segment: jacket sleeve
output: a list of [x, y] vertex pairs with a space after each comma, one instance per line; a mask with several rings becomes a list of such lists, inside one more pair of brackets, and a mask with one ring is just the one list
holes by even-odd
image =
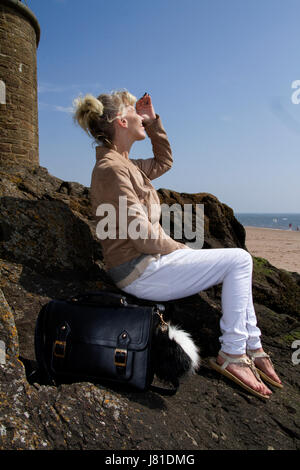
[[173, 161], [171, 148], [169, 143], [165, 129], [163, 127], [160, 117], [156, 114], [156, 119], [149, 125], [145, 127], [146, 132], [151, 140], [154, 158], [142, 159], [131, 159], [132, 163], [138, 166], [147, 176], [151, 180], [157, 178], [163, 174], [171, 168]]
[[[112, 238], [123, 238], [130, 239], [138, 252], [146, 254], [167, 254], [177, 249], [188, 247], [181, 243], [174, 240], [164, 232], [159, 224], [159, 231], [155, 230], [144, 209], [132, 185], [127, 168], [116, 166], [111, 166], [101, 171], [101, 177], [97, 184], [98, 200], [110, 205], [114, 210], [114, 214], [111, 218], [112, 228], [115, 222], [116, 232], [116, 236], [111, 233]], [[104, 215], [98, 207], [96, 214], [98, 220]], [[120, 219], [119, 208], [121, 203], [121, 220]], [[101, 237], [97, 231], [97, 235], [101, 242]], [[159, 235], [159, 237], [153, 238], [153, 234]], [[121, 202], [119, 197], [125, 198]], [[135, 237], [138, 232], [141, 236]], [[160, 210], [160, 204], [157, 209]]]

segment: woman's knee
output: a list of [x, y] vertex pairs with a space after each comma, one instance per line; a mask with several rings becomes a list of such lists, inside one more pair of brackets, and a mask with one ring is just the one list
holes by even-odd
[[240, 263], [248, 265], [252, 267], [253, 265], [253, 260], [251, 255], [247, 250], [240, 248], [236, 248], [237, 252], [237, 258]]

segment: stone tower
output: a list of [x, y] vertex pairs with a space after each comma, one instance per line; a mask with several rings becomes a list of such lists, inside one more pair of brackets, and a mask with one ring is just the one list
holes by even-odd
[[30, 9], [19, 0], [0, 0], [0, 166], [27, 166], [34, 167], [39, 165], [38, 132], [37, 80], [37, 71], [36, 50], [39, 42], [40, 32], [39, 23]]

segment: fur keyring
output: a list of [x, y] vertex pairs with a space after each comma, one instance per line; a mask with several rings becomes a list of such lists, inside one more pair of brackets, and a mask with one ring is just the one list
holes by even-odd
[[200, 365], [200, 360], [199, 349], [194, 342], [190, 334], [175, 325], [165, 322], [157, 326], [153, 340], [152, 357], [154, 372], [159, 380], [166, 383], [171, 383], [174, 387], [178, 387], [180, 379], [188, 375], [194, 374], [198, 369]]

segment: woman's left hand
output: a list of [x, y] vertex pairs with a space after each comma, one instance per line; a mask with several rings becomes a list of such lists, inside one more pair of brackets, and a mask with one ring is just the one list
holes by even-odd
[[150, 95], [146, 92], [143, 97], [139, 99], [136, 103], [136, 110], [137, 114], [141, 116], [143, 119], [143, 123], [146, 125], [151, 124], [156, 118], [156, 116]]

